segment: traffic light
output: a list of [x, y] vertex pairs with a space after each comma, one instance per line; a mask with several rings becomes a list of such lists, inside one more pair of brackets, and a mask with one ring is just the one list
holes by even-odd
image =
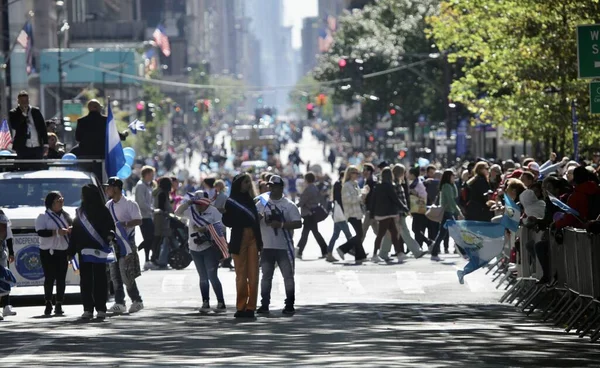
[[399, 158], [402, 159], [404, 159], [406, 156], [406, 150], [400, 150], [399, 154]]
[[390, 115], [392, 116], [396, 115], [397, 112], [396, 109], [392, 108], [389, 110]]
[[154, 109], [156, 105], [152, 103], [146, 103], [145, 106], [145, 120], [146, 122], [150, 122], [153, 121], [154, 115], [155, 117]]
[[204, 112], [209, 112], [211, 105], [211, 101], [207, 99], [205, 99], [203, 103], [204, 106], [203, 109]]
[[326, 104], [327, 100], [327, 96], [324, 94], [322, 93], [318, 95], [316, 101], [318, 106], [324, 106]]
[[343, 59], [343, 58], [338, 61], [338, 66], [339, 64], [340, 69], [344, 69], [346, 67], [347, 63], [346, 59]]
[[306, 106], [307, 114], [307, 119], [310, 120], [314, 119], [315, 117], [314, 109], [314, 105], [312, 103], [308, 103]]
[[145, 103], [144, 101], [140, 101], [136, 104], [137, 116], [138, 119], [142, 119], [142, 112], [144, 111], [145, 107]]

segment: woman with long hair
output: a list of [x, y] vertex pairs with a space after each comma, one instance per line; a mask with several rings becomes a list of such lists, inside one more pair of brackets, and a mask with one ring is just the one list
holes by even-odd
[[481, 161], [475, 165], [473, 172], [473, 177], [467, 181], [468, 191], [468, 197], [466, 205], [466, 219], [468, 220], [490, 222], [493, 214], [487, 203], [491, 188], [488, 180], [489, 172], [489, 166], [487, 162]]
[[458, 193], [455, 183], [456, 177], [453, 170], [445, 170], [440, 181], [440, 205], [444, 212], [443, 218], [440, 224], [440, 228], [437, 236], [435, 240], [431, 254], [431, 260], [435, 261], [439, 261], [443, 260], [439, 256], [441, 243], [446, 237], [448, 233], [448, 229], [444, 227], [445, 221], [456, 218], [460, 219], [464, 218], [457, 203]]
[[427, 219], [425, 215], [427, 199], [427, 191], [422, 181], [419, 176], [420, 175], [420, 171], [418, 167], [411, 167], [408, 172], [408, 178], [410, 182], [408, 186], [409, 192], [410, 205], [409, 207], [411, 215], [413, 219], [412, 224], [412, 229], [415, 239], [421, 249], [424, 242], [429, 246], [432, 244], [432, 240], [428, 239], [424, 234], [427, 227]]
[[66, 286], [66, 278], [68, 267], [68, 261], [67, 250], [69, 246], [69, 238], [73, 222], [70, 216], [63, 209], [64, 199], [61, 193], [57, 191], [52, 191], [47, 194], [45, 200], [45, 205], [46, 211], [38, 216], [35, 223], [35, 228], [39, 238], [40, 258], [44, 275], [44, 284], [45, 308], [44, 315], [48, 316], [52, 314], [53, 304], [52, 297], [53, 293], [54, 283], [56, 283], [56, 294], [54, 314], [58, 315], [64, 314], [62, 307]]
[[153, 217], [154, 227], [154, 239], [152, 256], [151, 261], [156, 267], [163, 268], [167, 268], [169, 256], [169, 247], [172, 240], [173, 233], [170, 224], [169, 216], [175, 212], [170, 200], [170, 194], [172, 190], [172, 181], [169, 177], [164, 177], [159, 179], [157, 188], [153, 191], [154, 201], [154, 213]]
[[345, 173], [344, 179], [344, 183], [342, 187], [342, 203], [346, 218], [355, 231], [355, 236], [350, 239], [344, 244], [337, 248], [338, 255], [343, 259], [350, 250], [354, 249], [356, 262], [360, 263], [366, 260], [366, 254], [362, 244], [363, 240], [362, 219], [364, 214], [362, 205], [366, 195], [362, 193], [358, 185], [358, 180], [361, 174], [356, 166], [348, 166]]
[[97, 318], [102, 319], [106, 318], [108, 285], [106, 264], [114, 261], [114, 255], [109, 244], [114, 238], [115, 223], [109, 211], [106, 207], [100, 189], [91, 183], [82, 187], [81, 205], [77, 210], [77, 215], [73, 223], [68, 251], [69, 257], [79, 256], [80, 280], [81, 295], [84, 309], [82, 319], [92, 319], [94, 308], [97, 312]]
[[229, 246], [229, 250], [233, 257], [236, 275], [237, 300], [235, 318], [254, 318], [257, 303], [259, 276], [259, 253], [262, 248], [262, 241], [259, 218], [254, 199], [256, 197], [251, 176], [247, 173], [242, 173], [235, 177], [232, 184], [230, 196], [226, 204], [222, 220], [224, 225], [231, 228], [231, 236]]

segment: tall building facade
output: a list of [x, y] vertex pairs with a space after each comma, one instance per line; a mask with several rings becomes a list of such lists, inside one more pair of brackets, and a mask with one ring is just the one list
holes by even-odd
[[301, 71], [303, 76], [307, 75], [316, 65], [319, 52], [319, 46], [320, 28], [322, 23], [319, 17], [308, 17], [303, 19], [302, 38], [302, 67]]

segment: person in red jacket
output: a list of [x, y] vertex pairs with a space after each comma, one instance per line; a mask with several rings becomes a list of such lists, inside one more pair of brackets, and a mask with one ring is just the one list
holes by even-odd
[[573, 181], [575, 185], [574, 190], [568, 200], [567, 205], [580, 213], [579, 214], [578, 218], [570, 214], [566, 214], [560, 219], [556, 221], [555, 226], [558, 229], [571, 226], [571, 227], [582, 228], [584, 227], [584, 223], [594, 219], [589, 219], [590, 205], [593, 196], [600, 195], [600, 189], [597, 182], [592, 179], [588, 170], [582, 166], [578, 166], [573, 173]]

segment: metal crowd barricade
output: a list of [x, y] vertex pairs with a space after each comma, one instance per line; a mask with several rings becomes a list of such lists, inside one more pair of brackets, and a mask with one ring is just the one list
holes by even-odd
[[533, 229], [521, 226], [519, 231], [520, 233], [520, 260], [518, 269], [519, 271], [519, 277], [530, 277], [541, 278], [541, 266], [534, 253], [533, 245], [542, 239], [542, 231], [538, 232]]

